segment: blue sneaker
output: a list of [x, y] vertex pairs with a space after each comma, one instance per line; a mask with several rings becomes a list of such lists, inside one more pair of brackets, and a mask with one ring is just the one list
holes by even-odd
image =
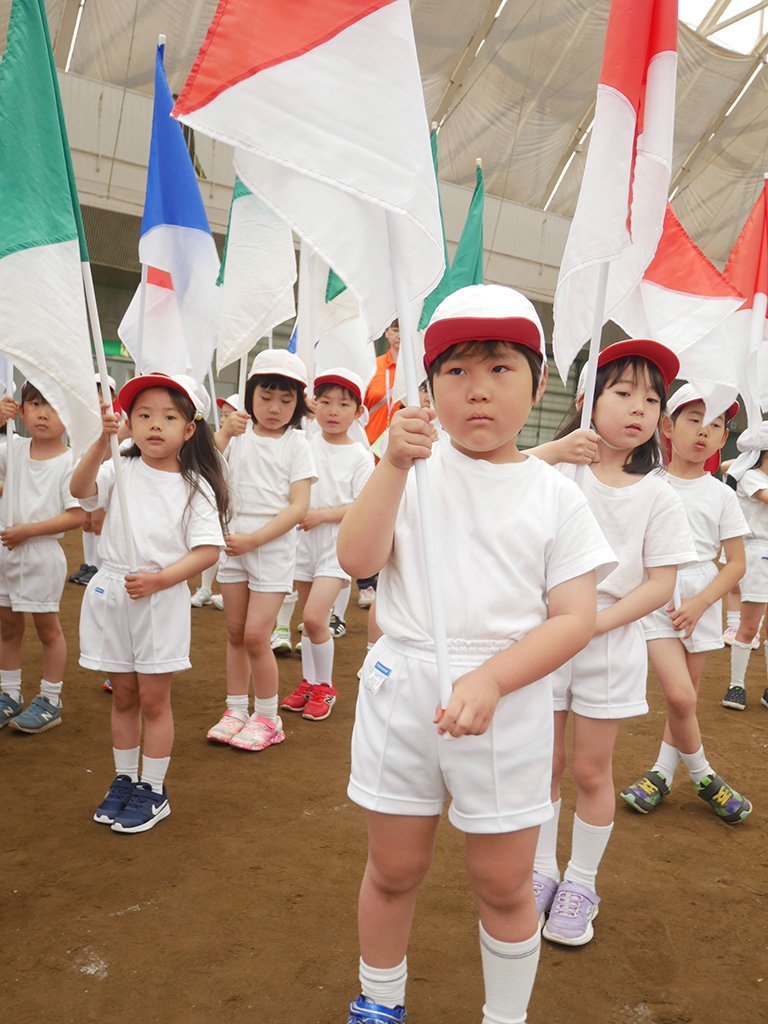
[[62, 705], [55, 706], [47, 697], [38, 694], [25, 710], [11, 719], [9, 724], [12, 729], [30, 734], [43, 732], [61, 724], [62, 718]]
[[355, 1001], [350, 1004], [350, 1014], [346, 1024], [403, 1024], [406, 1020], [406, 1011], [404, 1006], [388, 1007], [377, 1004], [360, 994]]
[[23, 709], [23, 703], [21, 700], [17, 701], [8, 694], [4, 693], [0, 693], [0, 728], [8, 724], [10, 721], [21, 713]]
[[93, 820], [98, 823], [112, 825], [116, 817], [122, 813], [129, 801], [133, 792], [134, 784], [130, 777], [126, 775], [118, 775], [111, 784], [103, 800], [94, 813]]
[[157, 823], [170, 814], [170, 809], [167, 792], [164, 787], [162, 794], [156, 794], [148, 783], [139, 782], [135, 784], [126, 806], [116, 817], [111, 827], [113, 831], [124, 833], [136, 833], [146, 831], [154, 827]]

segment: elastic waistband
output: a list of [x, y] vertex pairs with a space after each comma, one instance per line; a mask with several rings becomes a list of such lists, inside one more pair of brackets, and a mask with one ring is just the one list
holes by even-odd
[[123, 580], [125, 576], [130, 573], [145, 572], [152, 573], [160, 571], [157, 567], [141, 567], [137, 569], [132, 569], [127, 566], [123, 566], [108, 562], [103, 562], [98, 571], [108, 578], [119, 580]]
[[[449, 659], [452, 663], [477, 663], [488, 659], [513, 645], [515, 641], [447, 639], [446, 646]], [[387, 642], [396, 650], [418, 660], [434, 662], [435, 658], [435, 645], [431, 643], [420, 643], [396, 640], [386, 637]]]

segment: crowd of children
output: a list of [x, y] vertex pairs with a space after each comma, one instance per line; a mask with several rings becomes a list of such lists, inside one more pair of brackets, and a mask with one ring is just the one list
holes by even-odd
[[[343, 366], [323, 371], [312, 382], [314, 418], [308, 425], [307, 370], [296, 354], [268, 348], [254, 358], [243, 395], [221, 400], [221, 426], [214, 435], [207, 423], [210, 399], [192, 378], [153, 373], [129, 380], [117, 397], [122, 415], [103, 406], [101, 436], [74, 466], [60, 418], [33, 384], [0, 403], [0, 425], [20, 414], [27, 438], [12, 434], [0, 455], [0, 477], [6, 480], [0, 536], [0, 726], [35, 734], [59, 725], [67, 649], [57, 615], [67, 569], [58, 539], [88, 518], [99, 544], [84, 551], [79, 665], [110, 675], [114, 777], [93, 818], [118, 833], [145, 832], [171, 813], [165, 782], [173, 746], [172, 675], [189, 668], [191, 606], [222, 608], [226, 630], [225, 709], [206, 735], [211, 744], [255, 754], [285, 741], [281, 710], [315, 723], [328, 718], [340, 693], [332, 664], [352, 578], [378, 581], [367, 655], [360, 674], [348, 793], [366, 812], [369, 850], [359, 897], [360, 995], [350, 1004], [348, 1024], [405, 1021], [408, 943], [419, 889], [431, 863], [442, 806], [450, 798], [449, 820], [466, 835], [466, 873], [478, 907], [485, 1024], [524, 1022], [543, 938], [573, 947], [590, 942], [600, 903], [595, 879], [614, 825], [616, 802], [612, 762], [621, 720], [645, 714], [648, 660], [659, 679], [668, 714], [654, 766], [620, 794], [631, 809], [647, 815], [667, 797], [681, 761], [699, 797], [728, 825], [746, 820], [753, 805], [711, 768], [695, 711], [706, 654], [723, 646], [720, 600], [740, 585], [741, 620], [731, 641], [732, 679], [722, 704], [737, 711], [746, 707], [745, 671], [768, 601], [768, 438], [759, 437], [731, 469], [736, 494], [708, 472], [739, 406], [713, 411], [691, 383], [666, 396], [680, 366], [674, 353], [652, 340], [634, 339], [609, 346], [599, 355], [591, 429], [578, 429], [584, 385], [558, 438], [524, 454], [516, 439], [548, 381], [543, 329], [532, 303], [512, 289], [482, 284], [461, 289], [440, 303], [425, 334], [423, 403], [397, 412], [375, 454], [353, 437], [366, 397], [361, 378]], [[448, 681], [440, 678], [430, 610], [413, 464], [427, 458], [437, 551], [450, 554], [450, 587], [444, 586]], [[562, 875], [556, 858], [569, 715], [573, 722], [570, 770], [576, 797], [570, 856]], [[43, 649], [41, 692], [25, 705], [21, 686], [22, 640], [29, 611]], [[301, 607], [301, 677], [280, 702], [275, 652], [291, 648], [289, 624], [297, 599]], [[117, 460], [109, 459], [111, 437], [128, 433]], [[188, 580], [202, 575], [202, 584], [190, 598]]]

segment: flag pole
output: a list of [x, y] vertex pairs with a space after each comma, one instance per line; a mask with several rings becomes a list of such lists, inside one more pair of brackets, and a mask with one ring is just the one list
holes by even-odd
[[273, 332], [274, 331], [270, 330], [267, 335], [268, 348], [271, 350], [273, 349]]
[[[83, 260], [81, 267], [91, 332], [101, 383], [101, 392], [110, 413], [114, 412], [101, 330], [90, 263]], [[111, 434], [110, 439], [111, 455], [115, 470], [115, 484], [120, 508], [131, 571], [137, 571], [139, 567], [134, 537], [130, 522], [121, 462], [116, 434]]]
[[238, 392], [240, 402], [241, 410], [244, 410], [245, 392], [247, 377], [247, 367], [248, 353], [244, 354], [239, 361], [239, 369]]
[[[452, 689], [447, 651], [447, 635], [443, 594], [443, 583], [432, 525], [435, 521], [429, 487], [428, 468], [425, 460], [419, 459], [414, 462], [419, 507], [420, 521], [435, 650], [441, 706], [445, 708], [450, 700]], [[388, 210], [386, 214], [390, 246], [390, 255], [395, 298], [400, 330], [401, 345], [399, 358], [403, 360], [407, 404], [418, 407], [420, 403], [407, 287], [403, 270], [405, 263], [400, 247], [400, 241], [397, 230], [396, 214]]]
[[209, 391], [210, 395], [214, 421], [216, 431], [218, 431], [220, 427], [218, 406], [216, 400], [216, 393], [214, 379], [213, 361], [211, 360], [208, 373], [209, 381]]
[[[581, 415], [580, 429], [589, 429], [591, 424], [593, 411], [597, 366], [603, 327], [609, 269], [610, 263], [606, 261], [600, 264], [596, 293], [593, 323], [587, 365], [587, 370]], [[577, 465], [575, 476], [575, 482], [579, 487], [583, 487], [584, 465]]]
[[142, 262], [141, 267], [141, 277], [139, 295], [138, 322], [137, 340], [135, 360], [135, 367], [136, 375], [140, 375], [142, 371], [143, 342], [146, 299], [146, 293], [148, 273], [148, 266]]
[[[6, 474], [3, 488], [5, 529], [14, 525], [13, 495], [13, 472], [15, 463], [13, 437], [15, 430], [15, 418], [9, 418], [6, 423]], [[6, 375], [5, 386], [8, 397], [13, 397], [14, 389], [14, 365], [8, 357], [6, 363]]]

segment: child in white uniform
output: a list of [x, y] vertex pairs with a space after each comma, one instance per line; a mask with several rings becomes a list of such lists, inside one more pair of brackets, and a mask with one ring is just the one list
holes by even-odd
[[[682, 502], [656, 471], [662, 459], [656, 430], [665, 407], [667, 387], [676, 375], [679, 364], [673, 352], [653, 341], [631, 340], [608, 346], [598, 357], [593, 422], [598, 440], [599, 460], [584, 469], [583, 490], [588, 503], [619, 560], [619, 567], [598, 585], [598, 611], [595, 635], [589, 645], [554, 675], [555, 745], [552, 780], [553, 819], [542, 828], [536, 853], [535, 895], [541, 919], [550, 911], [542, 935], [554, 942], [578, 946], [590, 941], [599, 903], [595, 883], [598, 867], [610, 837], [615, 811], [612, 754], [621, 720], [646, 713], [647, 652], [639, 619], [669, 601], [673, 593], [678, 565], [696, 560]], [[572, 772], [577, 792], [571, 857], [561, 883], [556, 856], [557, 825], [560, 808], [560, 782], [566, 766], [566, 727], [569, 710], [574, 713]], [[582, 393], [562, 434], [569, 434], [580, 422]]]
[[[467, 870], [480, 911], [480, 939], [485, 989], [484, 1023], [525, 1021], [541, 945], [532, 890], [533, 856], [539, 825], [551, 815], [549, 792], [552, 727], [550, 673], [590, 640], [595, 618], [595, 579], [616, 563], [578, 488], [540, 461], [520, 454], [515, 440], [546, 384], [543, 332], [532, 303], [510, 288], [478, 285], [456, 291], [437, 307], [425, 337], [425, 363], [445, 437], [433, 447], [432, 410], [408, 407], [393, 419], [387, 450], [362, 493], [341, 524], [338, 547], [342, 569], [359, 578], [380, 571], [377, 617], [384, 633], [364, 662], [353, 736], [349, 796], [367, 810], [369, 854], [358, 903], [361, 995], [351, 1004], [348, 1022], [405, 1021], [406, 952], [417, 893], [432, 859], [437, 826], [445, 797], [452, 796], [449, 820], [466, 834]], [[427, 458], [437, 549], [444, 558], [447, 640], [453, 691], [447, 707], [435, 714], [440, 698], [413, 474], [408, 473], [415, 459]]]
[[[708, 460], [723, 448], [728, 436], [728, 424], [738, 410], [738, 403], [708, 421], [704, 401], [693, 385], [685, 384], [670, 398], [661, 432], [670, 445], [670, 461], [664, 476], [683, 502], [699, 560], [680, 567], [673, 602], [643, 619], [650, 661], [660, 681], [668, 709], [664, 735], [656, 762], [640, 779], [620, 794], [632, 808], [644, 814], [656, 808], [669, 793], [677, 766], [682, 760], [698, 793], [724, 822], [737, 824], [751, 813], [751, 804], [714, 772], [705, 754], [696, 714], [697, 695], [708, 652], [723, 648], [721, 599], [743, 575], [745, 563], [743, 536], [749, 531], [734, 491], [704, 470]], [[714, 562], [722, 545], [727, 561], [719, 573]]]
[[[116, 486], [114, 462], [103, 462], [111, 434], [118, 433], [118, 415], [103, 412], [103, 435], [88, 451], [72, 474], [71, 490], [85, 509], [107, 508], [100, 540], [101, 565], [85, 591], [80, 620], [81, 666], [109, 673], [113, 689], [112, 738], [116, 776], [93, 819], [121, 833], [145, 832], [171, 813], [164, 781], [170, 760], [174, 729], [171, 705], [172, 673], [189, 669], [190, 609], [187, 580], [215, 562], [224, 543], [221, 524], [227, 517], [227, 495], [219, 458], [205, 418], [208, 400], [205, 390], [191, 378], [154, 373], [132, 379], [121, 389], [119, 397], [131, 425], [133, 444], [120, 458], [129, 523], [124, 523]], [[131, 529], [139, 565], [131, 564], [125, 529]], [[137, 767], [143, 738], [143, 757], [140, 781]]]
[[[39, 733], [62, 724], [61, 694], [67, 651], [58, 613], [67, 571], [66, 558], [58, 541], [66, 531], [80, 527], [84, 515], [68, 491], [73, 462], [71, 451], [63, 442], [64, 425], [55, 410], [29, 380], [22, 387], [20, 413], [29, 438], [12, 435], [0, 449], [0, 477], [6, 478], [8, 445], [12, 445], [12, 473], [9, 493], [2, 496], [0, 565], [0, 724], [25, 733]], [[26, 613], [30, 612], [42, 647], [42, 675], [39, 693], [24, 710], [21, 692], [22, 652]], [[11, 398], [2, 402], [0, 423], [5, 423], [15, 414], [16, 404]]]
[[309, 441], [319, 481], [312, 486], [309, 512], [301, 523], [295, 573], [296, 589], [303, 606], [303, 629], [301, 645], [302, 677], [300, 684], [281, 704], [281, 709], [301, 713], [303, 718], [314, 722], [329, 717], [338, 695], [333, 683], [334, 640], [329, 628], [329, 620], [335, 602], [342, 589], [349, 586], [350, 577], [340, 568], [336, 552], [336, 542], [340, 524], [348, 508], [358, 495], [373, 471], [374, 461], [372, 453], [349, 437], [348, 431], [363, 409], [363, 384], [357, 374], [343, 368], [330, 368], [315, 379], [313, 387], [316, 405], [316, 419], [319, 429]]
[[[307, 516], [311, 485], [317, 478], [308, 442], [297, 427], [305, 413], [306, 370], [300, 358], [285, 350], [264, 350], [254, 358], [245, 393], [245, 412], [234, 412], [222, 425], [215, 439], [228, 464], [234, 516], [218, 572], [227, 623], [227, 677], [226, 712], [207, 734], [209, 741], [249, 752], [258, 752], [285, 741], [285, 734], [277, 712], [278, 670], [271, 644], [272, 627], [285, 595], [292, 591], [299, 523]], [[255, 695], [253, 715], [248, 714], [249, 675], [253, 680]]]

